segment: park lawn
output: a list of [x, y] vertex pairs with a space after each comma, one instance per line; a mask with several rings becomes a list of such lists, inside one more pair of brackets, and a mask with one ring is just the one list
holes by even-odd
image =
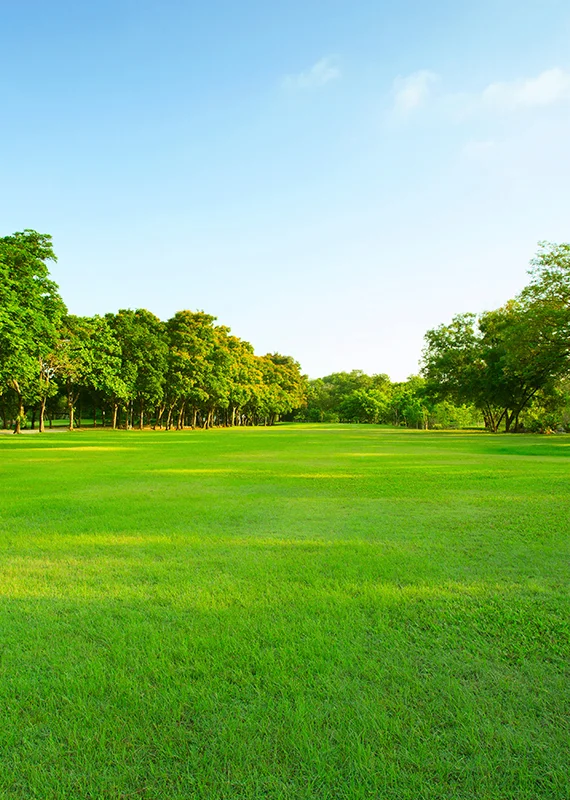
[[0, 438], [0, 798], [102, 798], [354, 800], [570, 799], [570, 602], [569, 598], [570, 438], [392, 430], [374, 426], [283, 426], [275, 428], [172, 432], [100, 430]]

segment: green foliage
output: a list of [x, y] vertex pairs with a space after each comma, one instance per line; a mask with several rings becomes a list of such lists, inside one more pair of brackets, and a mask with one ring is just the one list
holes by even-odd
[[449, 399], [455, 403], [471, 403], [481, 410], [488, 428], [496, 432], [503, 421], [507, 431], [514, 425], [516, 431], [522, 422], [522, 414], [529, 422], [529, 409], [542, 397], [555, 396], [557, 384], [570, 374], [570, 245], [543, 245], [532, 263], [531, 282], [516, 300], [510, 301], [501, 308], [479, 315], [468, 314], [455, 317], [449, 325], [443, 325], [427, 333], [422, 370], [427, 382], [427, 390], [435, 399]]
[[164, 396], [168, 356], [168, 343], [165, 325], [152, 313], [144, 309], [137, 310], [121, 310], [116, 314], [108, 314], [106, 318], [120, 349], [120, 363], [119, 376], [124, 386], [124, 392], [115, 390], [114, 395], [132, 412], [132, 403], [138, 403], [140, 426], [143, 424], [145, 408], [156, 406], [162, 402]]
[[214, 325], [216, 318], [203, 312], [179, 311], [165, 324], [146, 309], [124, 309], [115, 314], [91, 318], [68, 315], [45, 263], [55, 259], [50, 237], [29, 230], [0, 239], [0, 409], [4, 425], [14, 421], [17, 432], [26, 422], [26, 405], [40, 410], [40, 431], [46, 407], [52, 415], [60, 395], [65, 397], [70, 429], [81, 404], [89, 406], [95, 422], [98, 412], [116, 428], [120, 423], [132, 428], [136, 414], [141, 428], [148, 422], [181, 428], [188, 424], [209, 427], [222, 424], [271, 424], [305, 406], [306, 382], [295, 359], [279, 354], [256, 357], [250, 344], [231, 335], [227, 327]]
[[126, 399], [128, 395], [128, 388], [121, 374], [121, 352], [119, 344], [107, 320], [102, 317], [81, 317], [69, 315], [64, 320], [55, 360], [55, 371], [65, 388], [67, 397], [70, 429], [73, 427], [75, 406], [81, 391], [91, 389], [108, 397]]
[[49, 394], [47, 376], [50, 372], [46, 366], [53, 352], [56, 343], [60, 322], [65, 310], [56, 285], [49, 277], [47, 262], [55, 260], [50, 237], [31, 230], [26, 230], [0, 239], [0, 393], [13, 392], [17, 398], [16, 431], [25, 420], [25, 403]]
[[172, 427], [259, 424], [271, 425], [280, 420], [382, 424], [420, 428], [453, 428], [478, 426], [480, 415], [489, 430], [547, 429], [565, 425], [557, 399], [560, 385], [570, 374], [570, 245], [543, 244], [532, 266], [530, 283], [519, 296], [498, 309], [480, 314], [462, 314], [426, 333], [421, 375], [395, 384], [384, 374], [368, 375], [359, 370], [335, 373], [309, 382], [294, 359], [277, 353], [256, 357], [250, 344], [233, 336], [227, 327], [216, 325], [214, 317], [202, 311], [181, 310], [165, 323], [145, 309], [124, 309], [103, 318], [68, 316], [46, 264], [55, 258], [50, 237], [30, 230], [0, 239], [0, 407], [4, 425], [14, 421], [16, 430], [26, 423], [26, 408], [39, 413], [41, 430], [45, 410], [55, 408], [57, 395], [65, 395], [70, 428], [74, 425], [74, 412], [86, 406], [93, 418], [129, 428], [135, 424]]
[[369, 376], [359, 370], [351, 373], [337, 373], [308, 382], [307, 407], [297, 415], [299, 420], [311, 422], [339, 422], [384, 424], [414, 428], [443, 428], [476, 427], [480, 424], [480, 414], [470, 405], [456, 405], [449, 401], [434, 401], [427, 390], [425, 380], [419, 376], [412, 376], [405, 382], [393, 383], [383, 374]]

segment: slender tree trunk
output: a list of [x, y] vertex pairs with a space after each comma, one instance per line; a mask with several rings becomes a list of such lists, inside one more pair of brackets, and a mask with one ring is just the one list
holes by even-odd
[[163, 406], [158, 406], [156, 410], [155, 422], [154, 427], [155, 431], [158, 426], [162, 430], [162, 420], [164, 413], [165, 407]]
[[185, 403], [182, 403], [178, 414], [177, 429], [178, 430], [183, 430], [184, 428], [184, 421]]
[[170, 430], [171, 426], [172, 416], [174, 407], [172, 406], [173, 405], [169, 406], [166, 424], [166, 431]]
[[43, 433], [45, 429], [45, 423], [44, 421], [45, 417], [46, 397], [43, 397], [40, 404], [39, 423], [39, 433]]
[[15, 424], [14, 434], [20, 434], [22, 421], [24, 418], [25, 412], [22, 395], [19, 391], [19, 386], [18, 388], [14, 387], [18, 397], [18, 413]]
[[118, 405], [118, 403], [115, 403], [117, 402], [113, 403], [113, 413], [112, 426], [113, 430], [116, 430], [117, 428]]
[[68, 389], [67, 403], [68, 407], [69, 417], [69, 424], [68, 426], [70, 431], [73, 430], [74, 422], [74, 399], [72, 391]]
[[140, 406], [139, 427], [141, 431], [144, 427], [144, 405], [142, 400], [141, 399]]

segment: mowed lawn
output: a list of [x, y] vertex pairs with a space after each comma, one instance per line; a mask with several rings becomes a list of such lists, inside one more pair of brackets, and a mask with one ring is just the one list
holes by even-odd
[[175, 432], [95, 431], [0, 438], [0, 798], [102, 798], [356, 800], [367, 798], [399, 800], [570, 798], [570, 438], [400, 431], [370, 426], [298, 426], [270, 428]]

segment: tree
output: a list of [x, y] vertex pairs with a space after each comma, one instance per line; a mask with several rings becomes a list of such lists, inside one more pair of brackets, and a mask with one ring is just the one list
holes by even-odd
[[546, 379], [555, 381], [570, 374], [570, 244], [554, 244], [542, 243], [538, 253], [531, 263], [531, 281], [519, 296], [518, 301], [524, 314], [526, 333], [524, 337], [525, 342], [533, 346], [532, 358], [537, 369], [544, 373]]
[[282, 416], [288, 414], [306, 404], [306, 377], [301, 374], [299, 364], [292, 357], [274, 353], [261, 357], [258, 362], [263, 378], [263, 389], [259, 392], [256, 412], [265, 424], [273, 425]]
[[469, 313], [455, 316], [449, 325], [442, 325], [425, 333], [426, 345], [422, 354], [422, 374], [426, 380], [425, 391], [434, 401], [449, 399], [455, 404], [473, 404], [482, 411], [486, 426], [496, 432], [505, 410], [497, 405], [495, 393], [482, 342], [476, 314]]
[[70, 431], [74, 426], [74, 416], [75, 408], [82, 391], [94, 390], [102, 393], [113, 405], [113, 427], [116, 427], [116, 417], [119, 404], [127, 398], [127, 388], [120, 374], [121, 363], [119, 345], [106, 319], [102, 317], [83, 317], [68, 315], [63, 322], [61, 336], [55, 356], [55, 370], [66, 392]]
[[40, 399], [42, 410], [39, 429], [43, 430], [43, 412], [47, 390], [50, 357], [55, 349], [60, 321], [66, 310], [55, 283], [50, 279], [47, 262], [56, 260], [50, 236], [31, 230], [25, 230], [0, 239], [0, 383], [15, 394], [17, 402], [15, 433], [19, 433], [25, 417], [25, 403]]
[[520, 414], [531, 405], [539, 394], [543, 397], [554, 392], [558, 381], [570, 374], [570, 245], [543, 245], [532, 263], [531, 282], [516, 299], [493, 311], [478, 315], [469, 314], [456, 316], [450, 325], [444, 325], [427, 332], [423, 368], [428, 390], [437, 399], [449, 398], [458, 403], [472, 403], [483, 412], [486, 425], [495, 432], [504, 421], [506, 431], [519, 428]]
[[215, 342], [214, 323], [216, 318], [203, 312], [193, 312], [185, 310], [177, 312], [166, 324], [169, 346], [167, 382], [169, 401], [168, 417], [166, 428], [170, 427], [172, 415], [176, 406], [178, 415], [177, 428], [183, 428], [187, 406], [192, 408], [192, 427], [195, 427], [199, 410], [207, 404], [209, 397], [206, 387], [207, 383], [207, 374], [210, 368], [208, 361], [212, 354]]
[[226, 344], [230, 359], [229, 366], [228, 423], [233, 426], [234, 424], [241, 425], [246, 419], [246, 410], [254, 406], [258, 390], [263, 385], [263, 378], [258, 359], [254, 354], [254, 350], [250, 343], [242, 340], [237, 337], [228, 335], [226, 339]]
[[167, 366], [168, 349], [165, 326], [155, 315], [144, 309], [120, 310], [117, 314], [107, 314], [106, 319], [114, 333], [120, 349], [120, 377], [125, 387], [129, 419], [132, 425], [133, 403], [137, 403], [139, 416], [139, 428], [143, 428], [146, 409], [159, 406], [163, 401]]

